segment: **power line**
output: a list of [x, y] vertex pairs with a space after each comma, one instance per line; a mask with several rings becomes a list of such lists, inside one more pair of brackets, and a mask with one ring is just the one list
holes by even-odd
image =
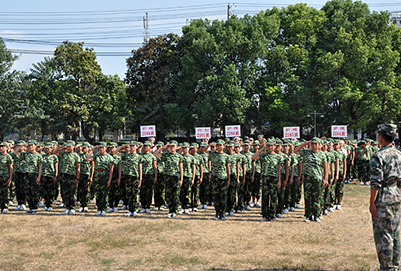
[[[27, 54], [44, 55], [48, 55], [50, 56], [54, 54], [54, 51], [47, 50], [43, 50], [23, 49], [18, 49], [10, 48], [12, 49], [8, 49], [13, 53], [18, 54]], [[95, 52], [96, 56], [122, 56], [127, 57], [132, 56], [132, 53], [130, 52]]]

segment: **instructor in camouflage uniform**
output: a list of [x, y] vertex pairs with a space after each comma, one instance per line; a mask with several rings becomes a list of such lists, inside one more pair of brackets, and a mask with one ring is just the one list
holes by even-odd
[[400, 227], [401, 205], [401, 193], [399, 188], [401, 187], [401, 152], [391, 145], [396, 135], [396, 126], [392, 124], [382, 124], [378, 126], [378, 139], [379, 143], [382, 147], [377, 153], [372, 156], [370, 163], [371, 196], [370, 199], [370, 211], [372, 217], [374, 236], [378, 258], [380, 263], [380, 270], [398, 270], [400, 266]]

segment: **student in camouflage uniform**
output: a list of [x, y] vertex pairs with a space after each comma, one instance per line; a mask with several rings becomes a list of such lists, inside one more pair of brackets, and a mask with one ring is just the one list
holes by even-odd
[[47, 143], [45, 147], [45, 155], [42, 156], [42, 176], [41, 180], [43, 191], [43, 195], [45, 207], [41, 211], [52, 211], [53, 207], [54, 200], [54, 190], [56, 185], [58, 173], [58, 168], [59, 160], [57, 156], [52, 153], [53, 147], [52, 143]]
[[[169, 213], [166, 218], [176, 218], [178, 209], [180, 188], [183, 182], [183, 157], [176, 152], [178, 143], [174, 140], [157, 150], [154, 154], [157, 157], [161, 157], [164, 164], [164, 172], [166, 176], [166, 198], [168, 205], [169, 209]], [[165, 153], [161, 153], [162, 150], [168, 147], [169, 151]]]
[[114, 153], [117, 148], [117, 144], [113, 142], [109, 144], [108, 148], [109, 154], [113, 157], [114, 161], [114, 165], [113, 168], [117, 169], [113, 171], [113, 175], [111, 183], [108, 190], [108, 199], [109, 207], [106, 212], [108, 213], [113, 212], [118, 212], [118, 208], [117, 208], [121, 197], [120, 188], [118, 184], [117, 185], [118, 175], [118, 167], [120, 163], [120, 156], [119, 156], [115, 154]]
[[224, 213], [226, 209], [227, 199], [227, 189], [230, 185], [230, 165], [229, 156], [223, 152], [225, 142], [219, 138], [216, 145], [216, 151], [209, 151], [209, 166], [211, 169], [211, 174], [209, 175], [212, 183], [213, 189], [213, 200], [216, 213], [215, 219], [219, 219], [226, 220]]
[[278, 203], [276, 211], [276, 216], [279, 218], [283, 218], [284, 210], [284, 197], [285, 187], [287, 186], [289, 174], [290, 159], [287, 155], [282, 152], [281, 153], [282, 148], [282, 144], [281, 140], [277, 139], [276, 142], [275, 152], [282, 157], [280, 161], [281, 165], [281, 181], [282, 181], [281, 185], [278, 189], [277, 193]]
[[335, 194], [336, 181], [338, 180], [339, 176], [339, 160], [337, 152], [333, 149], [334, 141], [332, 140], [328, 140], [327, 148], [327, 152], [326, 153], [328, 162], [329, 172], [329, 181], [328, 185], [325, 189], [324, 191], [323, 204], [324, 210], [327, 210], [327, 212], [323, 211], [325, 212], [323, 214], [327, 215], [329, 211], [330, 212], [334, 212]]
[[77, 200], [81, 203], [80, 208], [77, 209], [78, 212], [89, 212], [88, 208], [89, 194], [89, 188], [93, 181], [94, 173], [94, 162], [87, 161], [86, 158], [89, 152], [90, 148], [90, 144], [85, 141], [82, 145], [82, 152], [77, 152], [80, 157], [80, 177], [77, 190]]
[[6, 214], [8, 213], [9, 201], [9, 187], [12, 181], [13, 171], [13, 160], [10, 154], [7, 153], [7, 151], [8, 147], [6, 142], [4, 142], [0, 144], [0, 203], [1, 213]]
[[[14, 199], [16, 195], [15, 186], [15, 182], [14, 175], [13, 177], [9, 186], [8, 185], [9, 195], [9, 206], [12, 206], [14, 203]], [[13, 154], [13, 150], [15, 146], [15, 142], [11, 140], [7, 140], [6, 142], [8, 146], [7, 147], [7, 152], [9, 155]], [[13, 162], [14, 164], [14, 161]], [[14, 168], [14, 165], [13, 166]]]
[[13, 149], [15, 150], [10, 154], [13, 159], [13, 179], [15, 183], [15, 187], [17, 203], [19, 205], [14, 209], [16, 210], [20, 210], [24, 211], [26, 208], [25, 204], [26, 202], [26, 192], [27, 188], [26, 186], [25, 177], [22, 170], [24, 161], [23, 161], [21, 156], [20, 155], [16, 155], [15, 152], [25, 153], [26, 149], [25, 142], [21, 140], [17, 142], [17, 146]]
[[37, 206], [39, 199], [39, 183], [41, 178], [42, 170], [42, 156], [36, 152], [36, 141], [31, 139], [28, 143], [28, 148], [27, 152], [17, 152], [14, 154], [22, 156], [21, 157], [24, 161], [22, 171], [24, 172], [27, 191], [26, 190], [27, 201], [29, 206], [29, 210], [25, 213], [30, 214], [36, 214]]
[[[304, 197], [305, 199], [305, 215], [306, 217], [305, 222], [310, 222], [314, 218], [315, 222], [320, 222], [321, 211], [319, 198], [321, 191], [321, 186], [325, 187], [328, 183], [328, 165], [326, 155], [319, 151], [320, 145], [320, 139], [315, 137], [310, 142], [306, 142], [300, 145], [295, 148], [294, 152], [302, 156], [304, 165], [303, 170], [305, 185]], [[311, 148], [309, 149], [303, 149], [310, 144]]]
[[140, 213], [151, 213], [150, 206], [152, 202], [153, 188], [154, 184], [156, 184], [157, 180], [157, 163], [156, 158], [151, 152], [152, 144], [148, 141], [144, 141], [143, 148], [144, 152], [142, 156], [142, 168], [143, 174], [142, 183], [140, 191], [140, 199], [142, 206]]
[[338, 178], [335, 184], [334, 194], [335, 196], [335, 200], [334, 204], [333, 209], [336, 209], [341, 210], [341, 204], [343, 196], [344, 182], [346, 177], [347, 165], [347, 159], [345, 153], [339, 148], [341, 148], [341, 144], [340, 140], [335, 140], [334, 145], [334, 150], [336, 151], [338, 160], [339, 160], [338, 165]]
[[251, 144], [249, 140], [245, 140], [241, 154], [245, 156], [246, 160], [246, 179], [245, 184], [240, 185], [239, 192], [240, 194], [241, 192], [244, 201], [240, 203], [245, 205], [244, 206], [245, 210], [246, 210], [250, 211], [251, 209], [250, 205], [251, 197], [251, 193], [252, 173], [253, 167], [252, 162], [252, 158], [253, 154], [250, 150], [251, 146]]
[[292, 171], [292, 177], [290, 180], [290, 185], [289, 206], [289, 211], [295, 212], [296, 210], [297, 198], [297, 194], [299, 183], [299, 176], [301, 175], [299, 162], [300, 158], [301, 157], [293, 152], [294, 148], [294, 144], [290, 143], [290, 151], [289, 149], [291, 162], [293, 166], [291, 169]]
[[[276, 142], [270, 139], [266, 141], [266, 145], [259, 150], [253, 155], [252, 160], [260, 160], [262, 168], [261, 177], [262, 175], [262, 221], [277, 221], [276, 215], [277, 201], [277, 191], [281, 186], [281, 161], [282, 157], [275, 152], [275, 146]], [[264, 152], [265, 148], [269, 151]]]
[[241, 213], [243, 209], [244, 195], [241, 191], [239, 187], [243, 187], [246, 181], [246, 168], [247, 158], [240, 152], [241, 146], [240, 142], [235, 142], [234, 145], [234, 150], [237, 156], [237, 159], [239, 163], [239, 177], [240, 183], [236, 185], [236, 190], [238, 199], [237, 204], [235, 208], [235, 212], [237, 213]]
[[356, 162], [357, 171], [358, 179], [359, 180], [361, 185], [367, 184], [369, 181], [369, 162], [370, 158], [369, 155], [369, 151], [367, 147], [366, 141], [363, 140], [359, 142], [359, 146], [356, 150], [355, 158]]
[[[259, 202], [260, 198], [261, 180], [261, 164], [260, 160], [253, 160], [252, 170], [251, 185], [251, 191], [252, 201], [250, 205], [250, 207], [255, 207], [260, 208], [261, 206]], [[260, 146], [260, 142], [256, 139], [253, 143], [253, 148], [252, 152], [255, 153], [259, 150]]]
[[[71, 140], [68, 140], [65, 145], [59, 146], [54, 153], [55, 155], [59, 156], [60, 165], [59, 168], [59, 177], [61, 189], [61, 194], [66, 210], [61, 213], [64, 215], [75, 215], [76, 193], [76, 187], [78, 186], [80, 175], [80, 163], [81, 161], [79, 156], [74, 150], [75, 146], [75, 142]], [[65, 147], [66, 151], [61, 151]]]
[[192, 143], [190, 148], [191, 154], [194, 158], [194, 163], [196, 167], [196, 171], [195, 178], [194, 182], [191, 188], [190, 199], [190, 206], [193, 211], [196, 212], [198, 211], [197, 207], [198, 207], [199, 186], [202, 183], [203, 179], [203, 158], [198, 152], [199, 145], [196, 143]]
[[183, 183], [180, 189], [180, 200], [182, 209], [179, 212], [179, 214], [189, 214], [189, 206], [190, 208], [189, 196], [191, 189], [194, 183], [196, 172], [196, 167], [195, 163], [194, 158], [189, 152], [190, 143], [184, 142], [182, 146], [183, 166]]
[[208, 151], [207, 149], [208, 145], [204, 142], [203, 141], [200, 145], [200, 148], [199, 153], [202, 157], [203, 159], [203, 172], [204, 178], [202, 179], [202, 183], [200, 183], [199, 188], [199, 196], [201, 204], [198, 208], [199, 209], [208, 209], [207, 204], [211, 201], [209, 192], [207, 191], [210, 191], [210, 182], [208, 177], [209, 175]]
[[[234, 216], [234, 214], [236, 203], [236, 188], [240, 181], [239, 170], [240, 172], [240, 163], [241, 159], [239, 159], [240, 156], [234, 152], [234, 145], [232, 142], [228, 142], [226, 146], [227, 150], [227, 154], [229, 155], [230, 170], [231, 175], [230, 178], [230, 184], [227, 191], [227, 203], [225, 213], [226, 216], [231, 215], [229, 216]], [[239, 147], [239, 143], [235, 143], [238, 144]]]
[[[124, 182], [126, 189], [126, 201], [123, 203], [127, 205], [128, 212], [124, 216], [128, 217], [130, 216], [137, 217], [138, 208], [139, 204], [139, 192], [142, 181], [142, 156], [137, 153], [137, 144], [134, 140], [131, 143], [123, 145], [116, 149], [116, 154], [121, 156], [121, 162], [119, 165], [119, 176], [118, 183]], [[119, 155], [118, 151], [125, 149], [126, 150]]]
[[[154, 186], [154, 198], [155, 206], [154, 210], [157, 211], [157, 210], [164, 211], [165, 205], [165, 201], [164, 197], [165, 193], [165, 182], [164, 167], [164, 163], [161, 159], [161, 158], [157, 157], [156, 159], [157, 163], [157, 181], [155, 185]], [[158, 141], [156, 145], [156, 150], [160, 148], [164, 145], [162, 141]]]
[[[107, 144], [104, 142], [100, 142], [99, 145], [91, 149], [86, 157], [87, 161], [94, 162], [95, 173], [96, 199], [96, 205], [98, 210], [95, 214], [96, 217], [100, 215], [105, 216], [107, 212], [105, 212], [108, 202], [108, 189], [111, 184], [113, 173], [114, 159], [111, 155], [107, 153]], [[99, 153], [95, 154], [92, 153], [98, 148]]]
[[400, 229], [401, 207], [401, 195], [400, 191], [401, 185], [401, 153], [391, 144], [396, 136], [396, 126], [392, 124], [382, 124], [378, 126], [378, 141], [382, 147], [377, 153], [372, 156], [370, 163], [371, 196], [370, 199], [370, 212], [372, 215], [373, 228], [375, 243], [380, 265], [380, 270], [399, 270], [400, 266]]
[[288, 159], [288, 180], [286, 186], [284, 187], [283, 206], [283, 214], [288, 214], [289, 208], [290, 210], [291, 192], [291, 188], [293, 183], [294, 173], [294, 169], [298, 161], [294, 160], [294, 156], [291, 155], [290, 150], [291, 149], [289, 140], [282, 143], [283, 153], [284, 154], [285, 154]]

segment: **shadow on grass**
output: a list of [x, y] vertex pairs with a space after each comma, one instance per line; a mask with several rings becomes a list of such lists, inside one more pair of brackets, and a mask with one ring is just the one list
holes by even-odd
[[[326, 271], [328, 270], [318, 269], [242, 269], [239, 271]], [[223, 269], [213, 268], [208, 270], [223, 271], [234, 271], [231, 269]]]

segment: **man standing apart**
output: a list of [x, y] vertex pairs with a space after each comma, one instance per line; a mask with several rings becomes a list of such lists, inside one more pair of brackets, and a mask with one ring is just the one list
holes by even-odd
[[396, 136], [396, 126], [392, 124], [382, 124], [378, 126], [378, 139], [379, 143], [382, 147], [377, 153], [372, 156], [370, 163], [371, 196], [370, 199], [370, 212], [372, 215], [373, 229], [376, 248], [380, 264], [380, 270], [398, 270], [400, 267], [400, 228], [401, 206], [401, 193], [399, 188], [401, 187], [401, 152], [396, 149], [392, 144]]

